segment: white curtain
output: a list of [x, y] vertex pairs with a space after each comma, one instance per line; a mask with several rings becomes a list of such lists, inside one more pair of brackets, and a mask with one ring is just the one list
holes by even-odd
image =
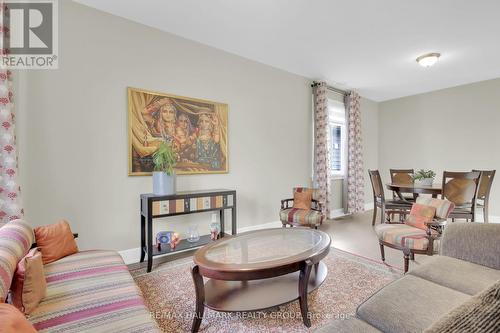
[[[15, 134], [15, 118], [13, 112], [14, 105], [13, 100], [12, 83], [13, 75], [11, 71], [3, 67], [3, 61], [0, 65], [0, 226], [15, 219], [23, 217], [23, 210], [20, 201], [20, 188], [17, 179], [18, 172], [16, 139]], [[8, 33], [8, 18], [5, 14], [5, 4], [3, 0], [0, 0], [1, 19], [0, 26], [1, 42], [1, 54], [2, 58], [6, 54], [6, 50], [3, 44], [5, 34]]]
[[347, 213], [356, 213], [364, 211], [364, 171], [363, 162], [361, 122], [360, 101], [360, 95], [353, 91], [346, 97], [346, 111], [347, 115], [348, 141], [347, 186]]
[[313, 86], [314, 106], [314, 184], [317, 189], [316, 192], [316, 197], [323, 207], [323, 212], [328, 218], [330, 215], [330, 169], [329, 136], [328, 130], [329, 120], [328, 109], [327, 86], [325, 82], [321, 82]]

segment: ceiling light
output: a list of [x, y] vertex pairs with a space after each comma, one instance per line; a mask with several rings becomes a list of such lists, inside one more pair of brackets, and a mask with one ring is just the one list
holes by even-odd
[[423, 67], [430, 67], [436, 63], [441, 55], [440, 53], [429, 53], [427, 54], [425, 54], [420, 56], [415, 60]]

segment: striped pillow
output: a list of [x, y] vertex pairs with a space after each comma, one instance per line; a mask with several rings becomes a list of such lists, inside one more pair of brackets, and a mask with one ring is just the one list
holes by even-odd
[[14, 220], [0, 228], [0, 302], [4, 302], [6, 298], [11, 285], [15, 270], [19, 261], [27, 254], [34, 241], [34, 235], [32, 227], [26, 222], [22, 220]]
[[436, 213], [435, 213], [437, 218], [447, 219], [449, 215], [451, 212], [455, 207], [454, 203], [451, 202], [447, 200], [439, 199], [435, 198], [431, 198], [419, 196], [416, 201], [416, 203], [424, 205], [431, 206], [436, 208]]

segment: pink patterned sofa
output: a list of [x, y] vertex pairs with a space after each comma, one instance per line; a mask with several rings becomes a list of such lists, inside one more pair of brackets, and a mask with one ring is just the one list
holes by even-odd
[[[34, 311], [27, 318], [39, 332], [159, 332], [158, 326], [145, 305], [141, 293], [130, 274], [120, 255], [116, 251], [92, 250], [77, 253], [45, 265], [44, 270], [47, 282], [47, 292], [45, 297]], [[4, 300], [11, 283], [16, 265], [24, 256], [34, 242], [34, 235], [31, 226], [22, 220], [16, 220], [0, 228], [0, 297], [0, 302]]]

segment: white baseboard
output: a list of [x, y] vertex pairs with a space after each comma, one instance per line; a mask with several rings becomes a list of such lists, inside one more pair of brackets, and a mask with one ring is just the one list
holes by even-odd
[[[330, 216], [329, 219], [333, 219], [349, 215], [345, 213], [343, 208], [339, 209], [336, 209], [330, 212]], [[374, 209], [373, 208], [373, 202], [368, 202], [370, 203], [365, 203], [364, 208], [365, 211]]]
[[[138, 263], [140, 260], [140, 248], [138, 247], [130, 249], [123, 250], [118, 252], [124, 260], [125, 264], [130, 265], [128, 264]], [[250, 226], [238, 228], [238, 233], [241, 233], [249, 231], [264, 229], [281, 227], [282, 225], [281, 221], [274, 221], [268, 223]], [[184, 251], [190, 251], [189, 249]], [[181, 252], [183, 251], [179, 251], [179, 253]], [[162, 256], [157, 256], [160, 257]]]

